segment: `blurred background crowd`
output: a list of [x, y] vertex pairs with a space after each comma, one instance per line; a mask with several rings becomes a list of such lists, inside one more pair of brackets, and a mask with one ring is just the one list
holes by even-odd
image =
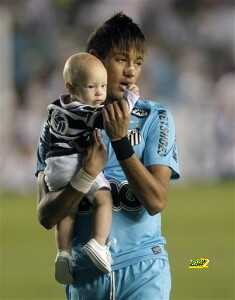
[[140, 89], [143, 96], [165, 104], [169, 107], [175, 118], [183, 181], [226, 180], [235, 178], [235, 2], [230, 0], [91, 0], [0, 0], [0, 7], [0, 137], [1, 141], [0, 166], [0, 186], [23, 192], [35, 189], [36, 149], [41, 126], [47, 115], [47, 104], [65, 92], [62, 79], [62, 70], [66, 57], [78, 51], [84, 51], [88, 35], [106, 19], [116, 12], [122, 11], [132, 17], [141, 27], [146, 35], [148, 47]]

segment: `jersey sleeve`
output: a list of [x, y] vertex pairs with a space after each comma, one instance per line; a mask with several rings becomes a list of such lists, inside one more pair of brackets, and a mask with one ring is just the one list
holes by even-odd
[[47, 152], [49, 151], [50, 141], [50, 135], [49, 126], [47, 122], [45, 122], [42, 128], [37, 149], [37, 159], [35, 176], [37, 176], [40, 171], [44, 171], [46, 164], [45, 159], [46, 161]]
[[150, 122], [150, 126], [148, 131], [146, 140], [145, 145], [145, 149], [143, 155], [143, 161], [145, 166], [158, 165], [163, 165], [167, 166], [172, 169], [172, 174], [171, 178], [176, 179], [180, 177], [179, 165], [178, 158], [178, 152], [176, 142], [176, 138], [174, 121], [172, 116], [170, 112], [166, 109], [162, 108], [155, 112], [154, 111], [153, 117]]

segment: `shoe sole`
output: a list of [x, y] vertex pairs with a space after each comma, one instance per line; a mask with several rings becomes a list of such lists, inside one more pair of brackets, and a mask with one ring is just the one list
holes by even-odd
[[67, 259], [59, 258], [55, 263], [55, 277], [56, 281], [57, 281], [62, 284], [70, 284], [74, 282], [74, 280], [70, 270], [70, 267]]
[[83, 247], [83, 251], [88, 257], [89, 255], [89, 257], [98, 269], [105, 273], [109, 273], [111, 272], [111, 268], [107, 268], [105, 262], [98, 256], [97, 256], [96, 252], [92, 249], [86, 246]]

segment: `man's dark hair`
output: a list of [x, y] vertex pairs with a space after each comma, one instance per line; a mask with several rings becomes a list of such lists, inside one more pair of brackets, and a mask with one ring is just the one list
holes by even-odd
[[96, 54], [100, 59], [104, 59], [109, 53], [111, 49], [117, 49], [127, 51], [132, 48], [136, 49], [138, 52], [143, 53], [145, 52], [145, 39], [144, 35], [137, 24], [133, 22], [131, 18], [120, 12], [109, 19], [100, 27], [92, 33], [88, 40], [87, 47], [87, 51], [94, 50]]

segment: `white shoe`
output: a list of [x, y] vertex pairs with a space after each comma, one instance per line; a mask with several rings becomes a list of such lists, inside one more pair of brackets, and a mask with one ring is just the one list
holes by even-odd
[[57, 254], [55, 261], [55, 280], [62, 284], [70, 284], [74, 282], [73, 276], [72, 273], [72, 258], [70, 254], [66, 251], [59, 251]]
[[98, 269], [105, 273], [110, 273], [111, 271], [111, 266], [112, 260], [110, 252], [108, 247], [100, 245], [95, 239], [92, 239], [86, 243], [82, 248], [82, 252], [88, 256], [90, 256], [89, 257]]

